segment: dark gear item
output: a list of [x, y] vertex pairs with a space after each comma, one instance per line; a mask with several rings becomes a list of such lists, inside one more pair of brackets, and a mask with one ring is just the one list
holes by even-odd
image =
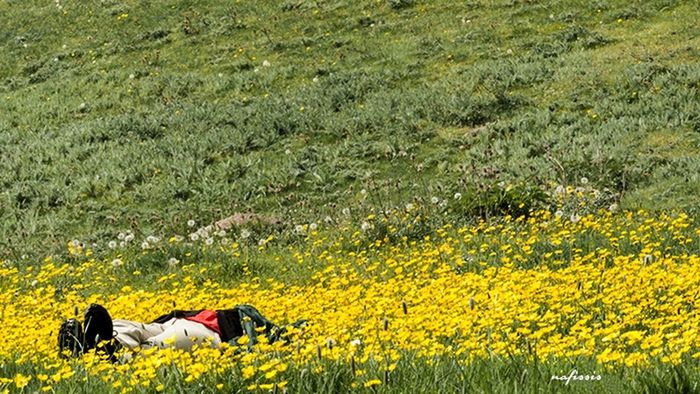
[[59, 354], [63, 357], [70, 356], [77, 357], [83, 353], [84, 345], [84, 337], [81, 323], [76, 319], [72, 318], [63, 321], [59, 329], [58, 336], [58, 340]]
[[90, 304], [84, 315], [84, 321], [85, 327], [84, 331], [85, 345], [85, 350], [94, 349], [99, 341], [110, 341], [113, 337], [113, 324], [112, 319], [107, 310], [102, 306], [98, 304]]

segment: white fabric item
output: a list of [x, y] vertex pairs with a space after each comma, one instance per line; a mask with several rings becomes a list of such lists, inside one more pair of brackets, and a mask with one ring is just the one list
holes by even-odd
[[184, 350], [190, 350], [196, 344], [198, 345], [209, 344], [214, 347], [219, 347], [221, 343], [219, 334], [200, 323], [183, 319], [172, 318], [164, 323], [143, 323], [126, 320], [113, 319], [113, 325], [115, 333], [115, 337], [118, 342], [129, 349], [157, 347], [162, 348], [171, 347]]

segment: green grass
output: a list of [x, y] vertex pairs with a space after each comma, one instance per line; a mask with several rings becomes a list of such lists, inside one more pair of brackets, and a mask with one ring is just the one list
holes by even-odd
[[363, 188], [396, 205], [417, 197], [449, 195], [471, 184], [488, 185], [522, 179], [534, 186], [555, 182], [575, 185], [582, 176], [616, 194], [625, 208], [697, 207], [699, 82], [697, 10], [690, 1], [625, 2], [429, 2], [200, 2], [195, 6], [179, 2], [59, 2], [61, 8], [45, 2], [0, 2], [6, 21], [0, 31], [3, 58], [0, 62], [0, 207], [2, 255], [8, 258], [53, 254], [72, 238], [95, 242], [126, 228], [145, 234], [177, 228], [192, 217], [203, 224], [242, 210], [277, 214], [287, 223], [315, 220], [357, 203], [357, 192]]
[[[657, 210], [681, 209], [695, 214], [700, 200], [700, 33], [700, 12], [693, 1], [430, 1], [395, 0], [369, 2], [300, 0], [277, 2], [227, 1], [22, 1], [0, 0], [0, 175], [0, 259], [24, 268], [51, 254], [67, 260], [66, 243], [75, 238], [93, 246], [99, 254], [112, 257], [106, 246], [120, 231], [133, 230], [138, 241], [149, 235], [188, 234], [190, 218], [200, 227], [236, 212], [250, 211], [280, 218], [283, 225], [253, 228], [254, 238], [272, 233], [282, 239], [279, 251], [285, 261], [284, 245], [299, 243], [293, 225], [330, 219], [360, 221], [366, 211], [464, 194], [463, 204], [412, 229], [409, 236], [416, 240], [445, 223], [510, 213], [521, 203], [527, 208], [551, 206], [542, 192], [558, 184], [579, 186], [583, 177], [604, 194], [599, 206], [618, 202], [622, 208]], [[527, 376], [569, 372], [569, 365], [548, 364], [543, 371], [522, 373], [525, 363], [498, 362], [469, 370], [444, 362], [430, 379], [397, 376], [397, 389], [385, 384], [380, 391], [400, 393], [405, 385], [452, 392], [457, 388], [470, 392], [557, 392], [568, 389]], [[609, 376], [618, 386], [579, 386], [585, 392], [635, 391], [640, 392], [697, 391], [697, 374], [663, 369], [653, 381], [648, 371]], [[294, 381], [293, 391], [333, 392], [348, 382], [346, 371]], [[136, 241], [126, 255], [149, 276], [164, 270], [163, 259], [141, 255]], [[192, 257], [228, 272], [242, 272], [237, 262], [210, 252]], [[253, 271], [262, 276], [278, 274], [279, 263], [270, 263], [264, 253], [253, 258]], [[312, 270], [285, 274], [292, 281], [304, 281]], [[501, 182], [518, 185], [513, 194], [502, 193]], [[471, 386], [463, 386], [459, 377], [477, 377]], [[521, 383], [499, 376], [526, 376]]]

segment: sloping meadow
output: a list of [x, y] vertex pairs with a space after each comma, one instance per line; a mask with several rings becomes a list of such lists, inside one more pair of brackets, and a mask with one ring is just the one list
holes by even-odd
[[697, 207], [698, 81], [696, 9], [687, 2], [652, 1], [637, 4], [521, 3], [468, 4], [403, 2], [313, 4], [305, 1], [279, 6], [205, 2], [196, 10], [184, 4], [85, 3], [56, 3], [55, 7], [4, 8], [9, 18], [3, 46], [11, 55], [1, 60], [0, 141], [0, 220], [2, 255], [15, 260], [25, 254], [40, 259], [61, 249], [67, 238], [103, 243], [113, 231], [127, 227], [140, 234], [180, 230], [190, 218], [211, 222], [235, 211], [273, 212], [292, 221], [315, 221], [342, 206], [354, 207], [358, 190], [366, 188], [381, 200], [401, 205], [416, 197], [427, 199], [439, 191], [450, 196], [470, 185], [488, 186], [502, 182], [522, 181], [539, 188], [552, 181], [569, 186], [584, 176], [600, 189], [609, 188], [630, 208]]

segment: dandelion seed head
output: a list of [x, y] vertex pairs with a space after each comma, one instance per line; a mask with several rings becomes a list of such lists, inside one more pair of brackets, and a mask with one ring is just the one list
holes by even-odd
[[153, 235], [146, 237], [146, 242], [153, 243], [158, 243], [160, 240], [160, 238], [155, 236], [151, 236]]

